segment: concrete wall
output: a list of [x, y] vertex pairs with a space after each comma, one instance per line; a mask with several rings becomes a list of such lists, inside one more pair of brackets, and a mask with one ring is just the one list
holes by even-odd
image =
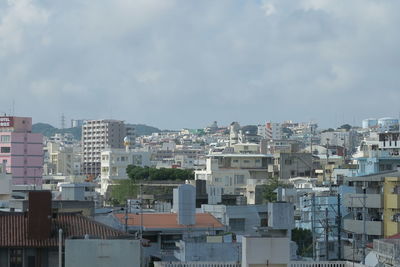
[[277, 238], [255, 237], [242, 237], [242, 267], [257, 266], [286, 266], [290, 261], [290, 238]]
[[179, 241], [179, 247], [181, 247], [181, 250], [175, 252], [175, 257], [181, 261], [185, 262], [196, 261], [211, 261], [230, 262], [241, 261], [241, 243], [217, 243], [195, 242], [189, 242]]
[[140, 267], [140, 240], [109, 240], [87, 239], [89, 240], [81, 239], [75, 239], [73, 240], [66, 240], [65, 245], [65, 266], [68, 267], [82, 266], [89, 267], [129, 266], [136, 267]]
[[[358, 234], [362, 234], [363, 232], [363, 221], [361, 220], [344, 219], [344, 230]], [[366, 231], [367, 235], [370, 235], [383, 236], [383, 225], [382, 221], [366, 221]]]
[[273, 228], [276, 229], [284, 229], [289, 230], [294, 228], [294, 205], [291, 203], [283, 203], [277, 202], [275, 203], [268, 203], [268, 226]]

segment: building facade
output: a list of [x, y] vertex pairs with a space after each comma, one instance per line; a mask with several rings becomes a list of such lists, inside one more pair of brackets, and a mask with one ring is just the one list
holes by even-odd
[[113, 120], [89, 120], [91, 121], [86, 121], [82, 127], [82, 164], [83, 162], [82, 171], [83, 174], [97, 177], [101, 172], [101, 151], [107, 148], [124, 148], [124, 142], [123, 140], [126, 135], [126, 129], [123, 121]]
[[43, 161], [43, 138], [42, 134], [37, 134], [31, 133], [32, 129], [32, 118], [26, 117], [8, 117], [4, 116], [0, 118], [0, 162], [5, 164], [7, 172], [12, 173], [12, 185], [31, 185], [40, 186], [42, 183]]
[[109, 185], [115, 184], [116, 181], [124, 179], [128, 179], [126, 170], [129, 165], [142, 166], [140, 167], [150, 166], [151, 163], [150, 160], [151, 153], [144, 151], [134, 151], [122, 149], [106, 149], [101, 152], [101, 189], [100, 191], [101, 195], [107, 194], [106, 193]]
[[208, 185], [222, 186], [224, 194], [241, 194], [246, 195], [247, 185], [265, 184], [269, 178], [273, 177], [273, 159], [272, 155], [264, 154], [213, 154], [208, 157], [206, 161], [206, 169], [195, 171], [195, 180], [206, 180]]
[[[384, 238], [398, 233], [400, 226], [399, 200], [400, 198], [400, 173], [395, 171], [363, 176], [345, 178], [345, 182], [356, 189], [354, 194], [345, 194], [344, 203], [350, 213], [345, 216], [343, 225], [346, 232], [350, 233], [350, 237], [344, 246], [344, 258], [351, 260], [354, 254], [356, 259], [360, 260], [363, 256], [362, 252], [367, 243], [371, 243], [375, 239]], [[365, 237], [365, 245], [363, 242], [363, 234]], [[365, 230], [364, 227], [364, 220], [365, 222]]]

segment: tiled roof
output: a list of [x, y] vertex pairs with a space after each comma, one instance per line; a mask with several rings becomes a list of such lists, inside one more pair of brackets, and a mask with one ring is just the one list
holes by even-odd
[[[168, 229], [185, 228], [186, 226], [178, 224], [177, 219], [177, 213], [143, 213], [143, 227], [146, 229]], [[219, 222], [215, 217], [210, 214], [206, 213], [196, 213], [196, 225], [189, 226], [192, 228], [222, 228], [225, 226]], [[141, 222], [141, 214], [128, 214], [128, 226], [140, 226]], [[125, 224], [125, 214], [118, 213], [120, 214], [115, 214], [116, 218], [122, 223], [120, 224]]]
[[398, 233], [394, 235], [388, 237], [387, 239], [400, 239], [400, 233]]
[[113, 238], [125, 235], [124, 233], [92, 220], [77, 213], [60, 213], [52, 220], [51, 229], [51, 238], [43, 240], [28, 239], [28, 217], [26, 213], [0, 212], [0, 247], [53, 247], [58, 246], [58, 232], [60, 228], [63, 230], [63, 239], [72, 237], [83, 236], [86, 234], [100, 239]]

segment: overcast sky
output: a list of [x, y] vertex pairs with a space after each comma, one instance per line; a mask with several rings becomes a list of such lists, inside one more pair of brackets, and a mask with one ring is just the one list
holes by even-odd
[[400, 110], [400, 1], [350, 0], [295, 0], [257, 1], [215, 0], [211, 1], [137, 0], [0, 0], [0, 112], [10, 112], [15, 100], [15, 115], [33, 116], [34, 122], [47, 122], [59, 127], [62, 112], [68, 121], [73, 118], [109, 118], [125, 120], [132, 123], [144, 123], [162, 128], [203, 127], [215, 120], [222, 126], [236, 120], [243, 124], [288, 120], [301, 121], [315, 120], [323, 127], [337, 126], [344, 123], [359, 124], [362, 118], [390, 116], [398, 117]]

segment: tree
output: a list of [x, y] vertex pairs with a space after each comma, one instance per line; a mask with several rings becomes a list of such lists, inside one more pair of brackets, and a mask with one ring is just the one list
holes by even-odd
[[127, 168], [127, 173], [129, 178], [136, 183], [137, 181], [156, 180], [177, 180], [181, 181], [188, 180], [194, 180], [194, 174], [193, 170], [180, 169], [166, 168], [159, 168], [161, 169], [154, 168], [144, 167], [129, 165]]
[[346, 129], [344, 130], [349, 131], [352, 127], [352, 126], [348, 124], [345, 124], [341, 126], [337, 129]]
[[312, 256], [312, 241], [313, 243], [312, 237], [312, 233], [310, 230], [301, 228], [296, 228], [292, 230], [292, 241], [296, 242], [298, 246], [298, 253], [299, 255], [304, 257], [308, 257]]
[[268, 202], [275, 202], [277, 199], [277, 195], [274, 191], [279, 187], [287, 187], [287, 185], [281, 182], [280, 182], [278, 177], [273, 177], [267, 182], [269, 183], [265, 185], [263, 195], [264, 195], [264, 199]]
[[336, 131], [332, 128], [328, 128], [328, 129], [322, 131], [322, 133], [328, 132], [332, 132]]

